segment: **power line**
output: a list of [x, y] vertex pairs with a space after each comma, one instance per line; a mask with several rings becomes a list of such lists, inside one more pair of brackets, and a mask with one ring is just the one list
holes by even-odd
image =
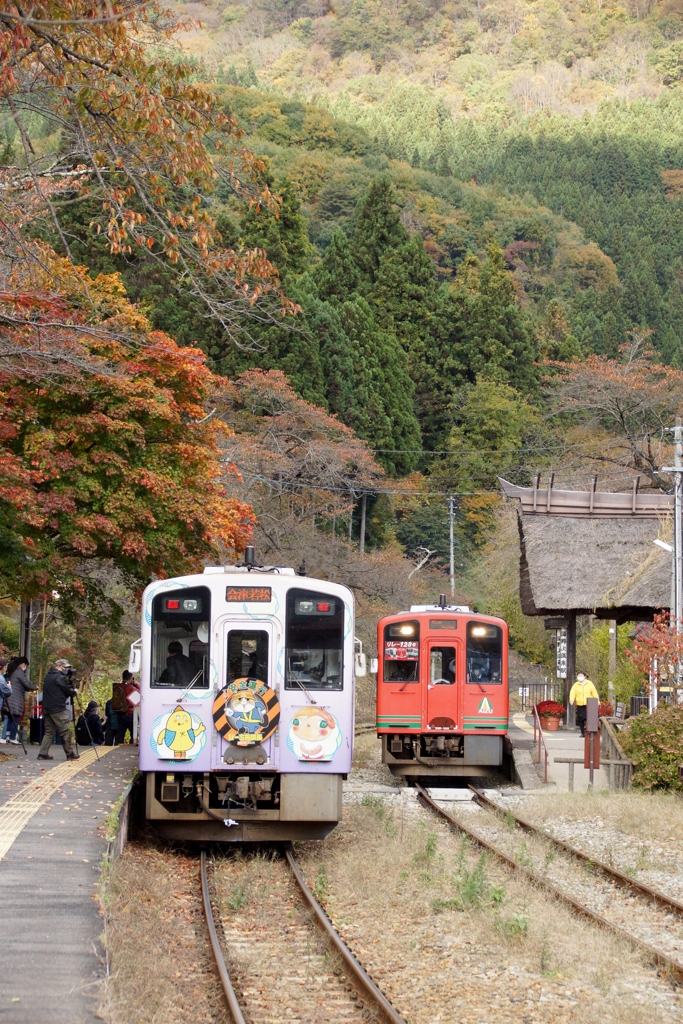
[[414, 491], [384, 488], [379, 488], [372, 486], [341, 486], [305, 483], [297, 481], [284, 481], [242, 471], [236, 464], [241, 476], [247, 479], [270, 484], [284, 488], [300, 488], [330, 492], [357, 494], [369, 493], [374, 494], [398, 494], [419, 497], [439, 496], [444, 497], [457, 497], [491, 495], [501, 495], [501, 491], [497, 489], [470, 491]]

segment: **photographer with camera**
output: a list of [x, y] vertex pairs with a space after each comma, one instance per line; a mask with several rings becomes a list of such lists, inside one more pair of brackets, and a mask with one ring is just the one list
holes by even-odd
[[74, 671], [66, 659], [58, 659], [48, 671], [43, 681], [43, 697], [42, 706], [45, 731], [38, 755], [38, 760], [54, 760], [48, 751], [57, 733], [63, 743], [67, 760], [78, 759], [79, 755], [74, 752], [69, 729], [70, 718], [67, 708], [67, 699], [78, 695], [72, 684]]

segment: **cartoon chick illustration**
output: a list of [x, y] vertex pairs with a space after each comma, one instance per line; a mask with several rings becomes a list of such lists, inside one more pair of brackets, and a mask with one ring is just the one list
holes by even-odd
[[179, 705], [168, 717], [166, 725], [158, 734], [157, 743], [164, 746], [173, 751], [175, 759], [183, 759], [187, 757], [187, 752], [192, 749], [199, 734], [206, 729], [201, 721], [197, 729], [193, 728], [191, 715]]

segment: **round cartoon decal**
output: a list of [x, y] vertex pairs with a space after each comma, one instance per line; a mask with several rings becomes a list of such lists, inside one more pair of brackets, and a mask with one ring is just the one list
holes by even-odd
[[287, 747], [302, 761], [331, 761], [342, 742], [342, 735], [337, 719], [329, 712], [313, 706], [307, 706], [297, 710], [291, 721], [287, 736]]
[[187, 762], [195, 759], [206, 744], [207, 734], [205, 726], [196, 713], [186, 710], [179, 704], [175, 709], [160, 716], [154, 722], [150, 738], [150, 744], [156, 755], [162, 759]]
[[279, 722], [280, 710], [277, 694], [260, 680], [246, 677], [234, 680], [220, 691], [213, 704], [213, 718], [216, 729], [227, 741], [241, 747], [250, 747], [264, 742], [275, 730]]

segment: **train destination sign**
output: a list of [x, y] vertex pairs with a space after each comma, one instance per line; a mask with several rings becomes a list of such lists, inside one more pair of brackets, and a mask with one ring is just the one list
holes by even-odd
[[226, 602], [241, 602], [264, 603], [272, 602], [272, 587], [227, 586], [226, 591]]

